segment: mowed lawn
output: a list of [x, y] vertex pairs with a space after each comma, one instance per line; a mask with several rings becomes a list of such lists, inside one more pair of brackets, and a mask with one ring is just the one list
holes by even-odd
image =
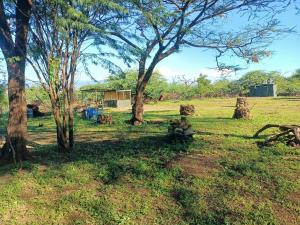
[[[210, 99], [181, 102], [162, 102], [146, 105], [145, 117], [148, 123], [138, 127], [127, 126], [124, 122], [130, 118], [129, 111], [111, 111], [115, 122], [111, 125], [98, 125], [90, 121], [83, 120], [77, 117], [76, 122], [76, 149], [71, 155], [63, 155], [56, 152], [54, 123], [51, 117], [29, 120], [29, 144], [35, 160], [23, 163], [23, 170], [16, 170], [13, 165], [0, 167], [0, 224], [160, 224], [300, 224], [300, 149], [288, 147], [281, 143], [271, 147], [258, 148], [256, 142], [264, 140], [265, 136], [258, 139], [252, 139], [253, 134], [264, 125], [269, 123], [280, 124], [300, 124], [300, 98], [248, 98], [253, 118], [249, 120], [231, 120], [235, 104], [235, 99]], [[183, 144], [170, 142], [166, 137], [169, 120], [179, 118], [179, 104], [195, 104], [197, 114], [188, 119], [197, 132], [192, 143]], [[4, 131], [2, 122], [0, 132]], [[274, 130], [266, 133], [271, 134]]]

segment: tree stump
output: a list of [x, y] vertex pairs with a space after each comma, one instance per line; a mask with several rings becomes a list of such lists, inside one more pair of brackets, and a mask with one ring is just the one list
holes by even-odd
[[160, 95], [158, 100], [161, 101], [165, 100], [164, 99], [164, 95], [162, 94]]
[[188, 116], [196, 114], [195, 113], [195, 109], [194, 105], [180, 105], [180, 115], [184, 116]]
[[97, 118], [97, 123], [102, 124], [107, 124], [111, 125], [113, 123], [113, 119], [111, 115], [99, 115]]
[[181, 117], [181, 118], [179, 121], [178, 119], [170, 121], [170, 125], [168, 129], [168, 133], [171, 139], [174, 140], [185, 141], [193, 138], [193, 135], [196, 133], [192, 128], [191, 124], [189, 124], [186, 117]]
[[248, 102], [246, 97], [239, 97], [237, 98], [236, 107], [233, 116], [234, 119], [250, 119], [251, 117], [251, 115]]

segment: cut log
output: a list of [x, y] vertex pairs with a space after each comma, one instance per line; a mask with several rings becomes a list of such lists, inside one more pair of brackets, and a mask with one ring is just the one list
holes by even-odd
[[111, 125], [113, 123], [113, 119], [111, 115], [99, 115], [97, 118], [97, 123], [102, 124], [107, 124]]
[[195, 109], [194, 105], [180, 105], [180, 115], [184, 116], [188, 116], [196, 114], [195, 113]]
[[246, 97], [239, 97], [237, 98], [236, 107], [233, 116], [234, 119], [250, 119], [251, 117], [251, 115], [247, 99]]

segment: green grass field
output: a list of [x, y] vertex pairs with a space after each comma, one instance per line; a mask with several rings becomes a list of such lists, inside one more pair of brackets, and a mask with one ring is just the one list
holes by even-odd
[[[55, 146], [55, 127], [51, 117], [29, 120], [29, 145], [33, 146], [34, 161], [23, 163], [23, 170], [16, 170], [13, 165], [0, 167], [0, 224], [156, 224], [300, 224], [300, 150], [280, 143], [272, 147], [258, 148], [256, 142], [265, 138], [253, 139], [252, 135], [266, 123], [285, 124], [299, 124], [300, 99], [292, 98], [249, 98], [253, 116], [251, 120], [231, 120], [236, 99], [217, 99], [195, 100], [187, 102], [162, 102], [146, 106], [145, 118], [150, 123], [137, 127], [128, 126], [123, 122], [131, 117], [128, 111], [111, 111], [115, 122], [112, 126], [98, 124], [77, 118], [76, 123], [76, 150], [70, 155], [57, 154]], [[191, 103], [196, 106], [197, 114], [189, 119], [195, 130], [199, 131], [191, 144], [168, 143], [165, 138], [169, 120], [178, 118], [179, 104]], [[0, 132], [4, 131], [2, 122]]]

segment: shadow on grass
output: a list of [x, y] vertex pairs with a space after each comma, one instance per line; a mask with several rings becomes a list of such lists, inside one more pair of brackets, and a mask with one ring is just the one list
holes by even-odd
[[252, 137], [254, 136], [245, 135], [231, 134], [221, 134], [210, 132], [202, 131], [198, 131], [197, 134], [204, 135], [223, 135], [225, 137], [235, 137], [245, 139], [256, 139]]
[[[87, 163], [92, 164], [95, 170], [101, 171], [95, 178], [100, 180], [105, 183], [111, 183], [117, 181], [118, 178], [128, 173], [133, 175], [140, 176], [142, 175], [149, 176], [150, 171], [145, 172], [143, 168], [141, 169], [138, 165], [142, 163], [149, 164], [154, 164], [156, 168], [164, 168], [166, 163], [180, 153], [188, 151], [190, 142], [181, 143], [172, 141], [166, 136], [147, 136], [134, 139], [120, 140], [110, 140], [95, 142], [85, 142], [77, 143], [74, 152], [67, 154], [58, 153], [56, 145], [52, 145], [40, 146], [34, 149], [32, 153], [34, 160], [23, 162], [23, 169], [30, 172], [39, 165], [58, 169], [59, 171], [65, 164], [76, 163]], [[13, 165], [0, 166], [0, 175], [12, 172], [16, 170]]]

